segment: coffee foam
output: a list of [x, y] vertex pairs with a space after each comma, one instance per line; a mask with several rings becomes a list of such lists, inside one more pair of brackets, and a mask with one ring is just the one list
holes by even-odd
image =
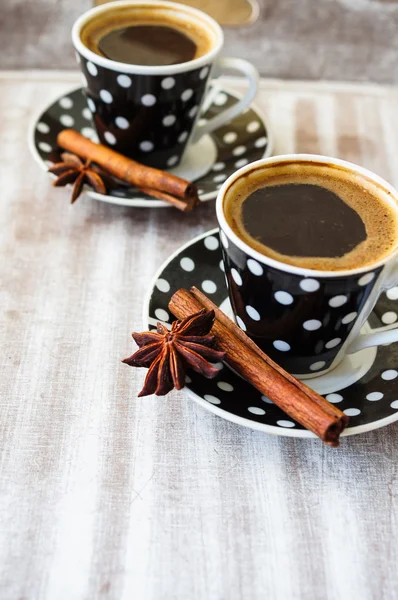
[[103, 56], [103, 53], [99, 50], [98, 45], [101, 39], [112, 31], [129, 26], [148, 25], [169, 26], [188, 36], [196, 44], [196, 52], [192, 60], [203, 56], [212, 50], [217, 42], [217, 33], [213, 31], [208, 22], [194, 16], [180, 7], [151, 6], [139, 5], [132, 5], [112, 7], [107, 10], [96, 15], [82, 26], [80, 33], [80, 38], [83, 44], [98, 55]]
[[[304, 268], [327, 271], [349, 270], [369, 266], [387, 257], [398, 245], [398, 203], [396, 198], [391, 195], [390, 191], [377, 184], [365, 176], [339, 166], [322, 163], [291, 161], [260, 167], [248, 172], [233, 182], [226, 192], [224, 199], [224, 212], [227, 222], [240, 239], [257, 251], [264, 255], [284, 263]], [[365, 226], [367, 239], [360, 243], [351, 251], [340, 257], [303, 257], [284, 255], [263, 244], [251, 236], [244, 227], [241, 216], [243, 202], [250, 194], [263, 187], [294, 183], [318, 185], [335, 193], [360, 216]]]

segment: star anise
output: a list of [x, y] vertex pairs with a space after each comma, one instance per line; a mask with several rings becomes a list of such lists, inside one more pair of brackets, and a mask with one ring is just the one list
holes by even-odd
[[180, 321], [174, 321], [170, 330], [158, 322], [156, 331], [137, 333], [133, 333], [132, 335], [139, 348], [132, 356], [121, 361], [131, 366], [138, 367], [149, 367], [143, 388], [138, 397], [154, 394], [161, 396], [166, 394], [174, 388], [178, 390], [184, 388], [186, 369], [189, 367], [208, 378], [214, 378], [220, 371], [207, 361], [220, 361], [224, 359], [225, 353], [214, 349], [215, 337], [209, 334], [215, 318], [214, 311], [203, 310]]
[[58, 176], [54, 183], [55, 187], [64, 186], [70, 183], [74, 183], [71, 199], [72, 205], [77, 199], [81, 193], [85, 183], [89, 184], [95, 191], [102, 194], [106, 193], [106, 186], [104, 182], [105, 174], [98, 167], [93, 167], [92, 163], [88, 160], [84, 163], [77, 155], [65, 152], [61, 154], [62, 161], [53, 165], [48, 171]]

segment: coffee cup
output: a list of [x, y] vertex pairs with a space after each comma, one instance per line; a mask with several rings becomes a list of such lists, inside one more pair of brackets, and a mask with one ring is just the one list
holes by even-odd
[[[223, 46], [223, 33], [217, 22], [202, 11], [181, 4], [160, 0], [123, 0], [105, 4], [90, 10], [77, 19], [72, 30], [72, 38], [82, 75], [83, 87], [100, 142], [142, 163], [160, 168], [172, 168], [179, 164], [186, 148], [244, 111], [251, 103], [256, 93], [259, 74], [249, 62], [235, 58], [218, 58]], [[201, 111], [210, 105], [209, 84], [213, 75], [233, 71], [245, 76], [249, 86], [242, 99], [210, 120], [199, 124]], [[122, 62], [120, 58], [127, 60], [130, 55], [132, 62]], [[138, 62], [149, 64], [134, 64], [134, 56]]]
[[[232, 308], [237, 324], [273, 359], [289, 371], [303, 379], [323, 375], [335, 368], [345, 356], [366, 348], [398, 341], [398, 327], [393, 323], [372, 330], [366, 322], [381, 293], [398, 284], [398, 192], [382, 178], [362, 167], [337, 159], [322, 156], [293, 154], [264, 159], [250, 164], [237, 171], [224, 183], [219, 192], [216, 205], [226, 279]], [[330, 194], [332, 189], [349, 191], [351, 207], [355, 205], [367, 225], [365, 239], [353, 241], [347, 253], [338, 258], [327, 258], [328, 252], [322, 250], [313, 262], [307, 257], [279, 255], [262, 244], [259, 238], [249, 238], [240, 226], [248, 227], [247, 213], [254, 205], [243, 208], [250, 189], [261, 190], [271, 173], [279, 186], [289, 181], [290, 173], [295, 185], [315, 181], [320, 186], [323, 177], [329, 178], [327, 201], [331, 211], [334, 200]], [[268, 179], [267, 206], [279, 210], [278, 203], [282, 202], [281, 190], [271, 186]], [[297, 187], [292, 196], [296, 204], [293, 228], [299, 232], [301, 227], [300, 202], [304, 202]], [[283, 245], [290, 215], [285, 211], [279, 228]], [[272, 209], [267, 215], [273, 240], [278, 238], [272, 230], [277, 230]], [[319, 234], [318, 239], [321, 247], [327, 247], [327, 236], [323, 237]], [[306, 226], [313, 227], [309, 221], [306, 211]], [[318, 238], [307, 231], [306, 237]], [[293, 233], [287, 240], [291, 247]], [[337, 234], [331, 237], [335, 245]], [[264, 203], [259, 210], [267, 210]], [[308, 268], [312, 263], [317, 268]]]

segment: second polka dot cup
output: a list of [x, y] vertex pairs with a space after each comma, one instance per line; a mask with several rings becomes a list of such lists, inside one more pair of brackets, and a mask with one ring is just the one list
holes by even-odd
[[268, 257], [253, 249], [239, 238], [229, 225], [224, 215], [224, 198], [236, 180], [243, 178], [256, 169], [276, 165], [282, 161], [301, 163], [305, 161], [337, 166], [366, 178], [387, 192], [391, 205], [398, 214], [398, 192], [381, 178], [366, 169], [344, 161], [327, 157], [303, 154], [275, 157], [254, 162], [236, 172], [225, 182], [219, 192], [216, 205], [226, 278], [230, 300], [237, 324], [271, 357], [290, 372], [304, 379], [325, 374], [339, 364], [346, 354], [352, 354], [364, 348], [398, 341], [398, 327], [390, 325], [365, 332], [361, 330], [368, 318], [380, 294], [398, 283], [398, 247], [393, 249], [388, 257], [372, 265], [356, 269], [330, 272], [302, 268], [283, 263]]
[[[127, 156], [145, 164], [163, 169], [174, 167], [179, 163], [188, 144], [196, 142], [204, 135], [218, 128], [241, 113], [249, 106], [257, 91], [258, 74], [251, 64], [241, 59], [217, 58], [223, 46], [223, 33], [217, 22], [203, 12], [181, 4], [159, 0], [127, 1], [109, 2], [90, 10], [78, 19], [72, 28], [72, 37], [82, 74], [84, 90], [100, 141]], [[170, 18], [177, 17], [188, 29], [192, 27], [201, 28], [212, 41], [209, 52], [190, 61], [173, 65], [147, 66], [118, 62], [99, 55], [86, 47], [82, 41], [82, 33], [85, 27], [96, 19], [105, 19], [107, 14], [116, 23], [118, 11], [138, 11], [144, 8], [163, 14], [166, 22]], [[214, 68], [219, 76], [224, 70], [236, 71], [245, 76], [250, 84], [244, 97], [234, 105], [206, 123], [199, 122], [201, 106], [206, 107], [212, 102], [206, 93]]]

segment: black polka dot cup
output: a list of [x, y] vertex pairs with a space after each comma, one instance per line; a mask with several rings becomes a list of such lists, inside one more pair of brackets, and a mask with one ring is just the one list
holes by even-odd
[[[82, 74], [84, 90], [100, 141], [127, 156], [146, 164], [160, 168], [174, 167], [179, 163], [188, 144], [195, 143], [204, 135], [218, 128], [244, 111], [251, 103], [257, 90], [258, 74], [251, 64], [241, 59], [218, 58], [223, 45], [223, 33], [217, 22], [203, 12], [184, 5], [162, 1], [123, 1], [103, 4], [90, 10], [81, 16], [73, 26], [72, 37]], [[165, 20], [176, 15], [186, 26], [199, 28], [211, 41], [208, 52], [188, 62], [167, 66], [143, 66], [113, 61], [97, 54], [84, 45], [81, 35], [85, 27], [96, 19], [103, 19], [108, 14], [115, 22], [119, 10], [126, 11], [126, 6], [133, 11], [147, 7], [164, 15]], [[248, 90], [242, 99], [206, 123], [200, 122], [200, 112], [211, 105], [210, 93], [206, 94], [212, 74], [217, 70], [217, 76], [225, 70], [236, 71], [248, 78]]]
[[237, 324], [271, 357], [290, 372], [302, 378], [308, 378], [323, 375], [338, 365], [346, 354], [351, 354], [364, 348], [398, 341], [398, 327], [390, 325], [364, 332], [364, 326], [380, 294], [398, 283], [398, 248], [393, 249], [386, 258], [370, 266], [344, 271], [319, 271], [297, 267], [274, 260], [258, 252], [242, 241], [229, 225], [224, 215], [224, 201], [226, 193], [233, 190], [233, 183], [259, 168], [275, 165], [282, 161], [313, 162], [341, 167], [368, 179], [388, 193], [391, 204], [398, 215], [398, 192], [384, 180], [367, 170], [341, 160], [312, 155], [287, 155], [261, 160], [250, 164], [234, 173], [223, 185], [219, 192], [216, 206], [221, 239], [226, 279], [231, 303]]

